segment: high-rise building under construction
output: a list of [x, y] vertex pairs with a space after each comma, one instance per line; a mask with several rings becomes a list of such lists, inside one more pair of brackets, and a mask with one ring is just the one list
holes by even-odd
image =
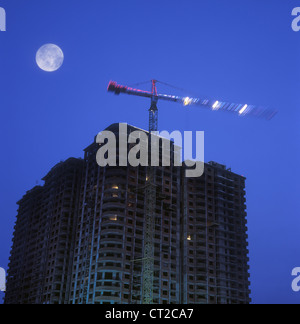
[[[34, 189], [26, 194], [20, 202], [9, 266], [6, 303], [136, 304], [142, 303], [145, 200], [145, 189], [148, 181], [146, 167], [98, 167], [96, 156], [99, 145], [95, 142], [85, 149], [84, 159], [70, 159], [56, 166], [45, 178], [45, 185]], [[154, 253], [153, 286], [153, 302], [159, 304], [229, 304], [250, 302], [245, 195], [245, 178], [232, 172], [224, 166], [214, 162], [206, 163], [204, 175], [198, 178], [185, 178], [185, 167], [161, 166], [155, 168], [156, 203], [153, 236]], [[114, 124], [107, 129], [119, 136], [119, 124]], [[137, 130], [134, 126], [127, 126], [128, 133]], [[171, 141], [171, 152], [175, 145]]]

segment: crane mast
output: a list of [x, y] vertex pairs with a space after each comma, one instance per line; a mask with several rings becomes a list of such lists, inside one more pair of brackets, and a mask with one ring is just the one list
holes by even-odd
[[152, 89], [151, 106], [149, 110], [149, 132], [158, 131], [158, 107], [157, 109], [158, 96], [156, 86], [156, 80], [152, 80]]
[[[211, 110], [221, 110], [237, 114], [237, 115], [242, 116], [246, 115], [263, 118], [269, 120], [273, 118], [276, 114], [276, 111], [271, 110], [256, 106], [244, 104], [238, 104], [223, 102], [216, 100], [203, 99], [197, 98], [183, 97], [165, 94], [158, 94], [156, 84], [158, 81], [152, 79], [152, 91], [146, 91], [126, 86], [120, 85], [115, 82], [111, 81], [108, 86], [108, 92], [113, 92], [117, 95], [122, 94], [120, 93], [143, 97], [151, 99], [151, 105], [149, 111], [149, 133], [158, 131], [158, 111], [157, 104], [158, 100], [161, 100], [181, 103], [185, 106], [198, 105]], [[154, 228], [156, 204], [156, 186], [155, 181], [156, 175], [156, 171], [155, 167], [152, 167], [150, 162], [147, 171], [147, 182], [145, 192], [145, 211], [144, 234], [143, 261], [142, 284], [142, 304], [153, 304], [153, 289], [154, 267]], [[148, 146], [151, 146], [151, 135]]]
[[[142, 300], [143, 304], [153, 304], [153, 289], [154, 267], [154, 227], [156, 204], [156, 188], [155, 181], [156, 175], [155, 168], [151, 166], [150, 162], [147, 171], [147, 180], [145, 192], [145, 212], [144, 235], [143, 267], [142, 280]], [[157, 96], [156, 81], [152, 79], [152, 90], [151, 105], [149, 111], [149, 133], [153, 132], [158, 131], [158, 119]], [[151, 136], [148, 144], [150, 148], [151, 145]]]

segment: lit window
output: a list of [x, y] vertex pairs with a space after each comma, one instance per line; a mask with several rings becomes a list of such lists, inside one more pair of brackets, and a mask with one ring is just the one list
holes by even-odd
[[112, 221], [117, 221], [118, 218], [117, 215], [113, 215], [115, 216], [111, 216], [109, 219]]

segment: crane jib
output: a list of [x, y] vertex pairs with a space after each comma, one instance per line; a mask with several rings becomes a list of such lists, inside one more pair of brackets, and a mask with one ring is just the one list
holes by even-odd
[[[111, 81], [109, 84], [108, 88], [108, 92], [112, 92], [118, 95], [122, 93], [125, 94], [139, 96], [148, 98], [152, 98], [154, 97], [159, 100], [163, 100], [177, 102], [184, 102], [185, 98], [184, 97], [168, 95], [166, 94], [154, 94], [151, 92], [132, 88], [127, 86], [123, 86], [118, 84], [115, 82]], [[195, 101], [198, 99], [192, 99]]]
[[233, 113], [240, 116], [251, 116], [265, 119], [269, 120], [273, 118], [277, 113], [277, 111], [272, 110], [262, 107], [252, 105], [244, 104], [239, 104], [207, 99], [194, 98], [178, 96], [166, 94], [157, 94], [156, 83], [159, 81], [152, 80], [152, 91], [148, 91], [137, 89], [131, 87], [120, 85], [113, 81], [110, 82], [108, 86], [108, 91], [116, 94], [117, 95], [122, 94], [120, 93], [131, 95], [149, 98], [155, 103], [159, 100], [161, 100], [182, 103], [185, 106], [198, 105], [210, 109], [214, 111], [224, 111]]

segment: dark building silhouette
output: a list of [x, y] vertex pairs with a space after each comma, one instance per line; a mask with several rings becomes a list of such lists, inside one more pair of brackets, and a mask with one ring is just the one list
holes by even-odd
[[182, 199], [183, 205], [181, 217], [182, 243], [182, 274], [181, 301], [186, 304], [200, 303], [219, 304], [246, 304], [250, 302], [248, 257], [245, 194], [245, 178], [232, 172], [223, 165], [213, 162], [205, 164], [205, 174], [200, 178], [183, 178], [182, 189]]
[[45, 184], [34, 188], [30, 191], [18, 202], [19, 208], [14, 234], [7, 279], [7, 291], [5, 297], [5, 304], [18, 304], [65, 303], [69, 298], [68, 292], [70, 284], [72, 259], [74, 247], [74, 234], [80, 182], [82, 177], [82, 171], [83, 161], [79, 159], [70, 159], [57, 165], [44, 177]]
[[[20, 201], [11, 254], [5, 303], [67, 303], [76, 304], [91, 303], [140, 304], [142, 299], [142, 280], [145, 201], [145, 187], [147, 183], [146, 167], [99, 167], [96, 161], [96, 154], [100, 146], [94, 142], [85, 151], [84, 159], [71, 159], [59, 164], [44, 178], [46, 185], [32, 189]], [[234, 173], [218, 163], [211, 162], [205, 165], [205, 174], [199, 178], [185, 178], [185, 167], [156, 167], [155, 180], [157, 194], [154, 236], [154, 270], [153, 295], [154, 303], [163, 304], [217, 304], [250, 303], [245, 194], [245, 178]], [[114, 124], [107, 129], [118, 135], [120, 124]], [[138, 129], [128, 125], [128, 133]], [[175, 147], [171, 141], [171, 153]]]

